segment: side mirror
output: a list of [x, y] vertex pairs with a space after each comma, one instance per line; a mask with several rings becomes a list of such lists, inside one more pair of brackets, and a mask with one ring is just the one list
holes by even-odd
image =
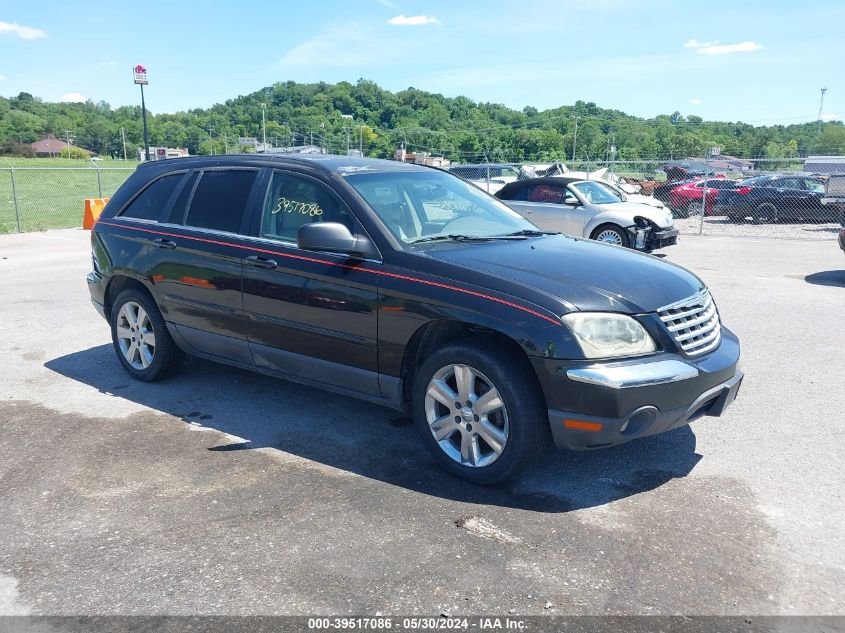
[[564, 201], [564, 205], [572, 207], [577, 207], [581, 205], [580, 201], [576, 199], [569, 199]]
[[354, 255], [363, 255], [369, 257], [376, 257], [375, 248], [368, 239], [362, 236], [354, 236], [345, 225], [333, 222], [304, 224], [297, 232], [297, 244], [299, 248], [314, 251], [324, 251]]

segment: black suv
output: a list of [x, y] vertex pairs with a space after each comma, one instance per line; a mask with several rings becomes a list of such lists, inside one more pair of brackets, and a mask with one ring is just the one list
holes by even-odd
[[541, 231], [492, 196], [444, 171], [396, 162], [333, 156], [250, 156], [175, 159], [141, 165], [114, 196], [92, 232], [93, 269], [87, 278], [94, 305], [110, 323], [116, 356], [133, 377], [148, 382], [174, 373], [186, 353], [300, 382], [411, 412], [434, 459], [452, 473], [479, 483], [503, 482], [535, 459], [550, 436], [560, 448], [595, 449], [676, 428], [702, 415], [719, 415], [733, 401], [741, 381], [738, 340], [721, 325], [717, 308], [700, 279], [684, 269], [625, 249]]

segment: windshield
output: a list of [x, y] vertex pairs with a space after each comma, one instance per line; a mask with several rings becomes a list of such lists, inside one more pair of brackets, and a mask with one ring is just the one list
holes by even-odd
[[588, 202], [592, 204], [610, 204], [624, 201], [608, 187], [602, 183], [594, 181], [585, 181], [569, 185], [573, 188]]
[[433, 170], [421, 172], [390, 172], [347, 175], [346, 180], [365, 200], [397, 239], [407, 244], [428, 237], [443, 235], [456, 235], [484, 237], [500, 236], [523, 230], [536, 230], [535, 226], [511, 209], [480, 189], [450, 174]]

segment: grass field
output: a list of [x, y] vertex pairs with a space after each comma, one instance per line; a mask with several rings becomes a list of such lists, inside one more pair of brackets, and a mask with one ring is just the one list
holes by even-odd
[[[85, 198], [108, 197], [131, 175], [138, 163], [134, 161], [119, 161], [105, 160], [95, 164], [89, 161], [66, 159], [18, 159], [0, 158], [0, 233], [23, 231], [32, 231], [81, 226]], [[14, 172], [14, 195], [13, 197], [12, 176]], [[17, 216], [16, 211], [15, 198], [17, 199]]]

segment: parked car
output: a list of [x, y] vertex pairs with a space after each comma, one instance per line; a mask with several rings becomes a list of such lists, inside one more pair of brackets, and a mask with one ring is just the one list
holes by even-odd
[[668, 205], [678, 217], [689, 217], [701, 214], [702, 200], [706, 191], [705, 215], [715, 215], [715, 202], [720, 191], [732, 189], [736, 186], [736, 182], [725, 178], [711, 178], [706, 180], [700, 179], [687, 182], [676, 186], [670, 190], [668, 198]]
[[825, 206], [829, 211], [829, 215], [845, 229], [845, 174], [832, 174], [828, 178], [825, 184], [825, 193], [821, 200], [821, 204]]
[[749, 219], [757, 223], [791, 221], [832, 221], [836, 214], [834, 210], [821, 204], [825, 189], [823, 181], [817, 178], [799, 175], [764, 175], [743, 180], [736, 184], [735, 188], [723, 191], [717, 196], [716, 207], [719, 213], [724, 213], [733, 221], [740, 222]]
[[648, 251], [676, 244], [679, 232], [673, 225], [673, 220], [669, 212], [646, 205], [629, 202], [600, 181], [573, 179], [556, 176], [517, 181], [502, 188], [496, 195], [513, 209], [544, 230], [558, 231], [571, 235], [584, 237], [626, 247]]
[[615, 183], [601, 178], [600, 182], [609, 188], [624, 201], [640, 204], [645, 204], [660, 209], [665, 209], [666, 205], [662, 201], [658, 200], [652, 196], [635, 193], [629, 193], [620, 187]]
[[[676, 428], [704, 415], [720, 416], [735, 397], [743, 377], [737, 369], [739, 340], [721, 324], [717, 308], [702, 280], [680, 267], [618, 247], [543, 232], [493, 197], [445, 171], [399, 162], [326, 155], [256, 155], [187, 158], [142, 164], [116, 192], [92, 231], [92, 271], [86, 276], [94, 305], [110, 324], [114, 350], [124, 369], [137, 380], [154, 381], [176, 373], [186, 353], [329, 390], [410, 412], [433, 459], [451, 474], [486, 485], [513, 477], [537, 457], [549, 437], [561, 448], [580, 450], [608, 446]], [[332, 433], [355, 433], [342, 418], [314, 426], [314, 441]], [[290, 414], [291, 403], [280, 399], [279, 406]]]

